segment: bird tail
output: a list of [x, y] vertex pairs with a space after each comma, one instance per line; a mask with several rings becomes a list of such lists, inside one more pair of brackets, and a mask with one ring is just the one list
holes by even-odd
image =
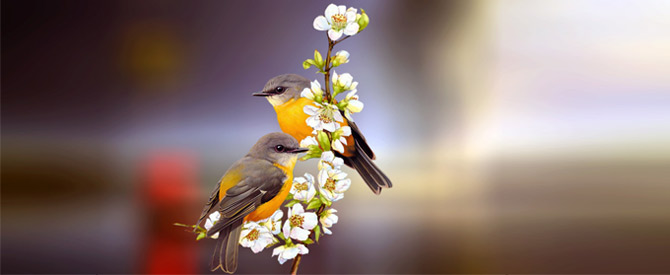
[[241, 230], [242, 220], [241, 220], [219, 231], [219, 235], [210, 266], [212, 272], [219, 268], [223, 271], [231, 274], [236, 271], [238, 263], [238, 246]]
[[391, 188], [392, 184], [389, 178], [375, 165], [367, 154], [363, 150], [357, 142], [356, 145], [356, 153], [354, 156], [345, 158], [345, 164], [357, 170], [366, 183], [375, 194], [380, 194], [382, 188]]

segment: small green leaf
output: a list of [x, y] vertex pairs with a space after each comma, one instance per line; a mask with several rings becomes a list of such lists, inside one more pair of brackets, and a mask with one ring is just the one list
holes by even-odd
[[290, 202], [286, 204], [285, 203], [285, 207], [291, 207], [300, 201], [296, 200], [294, 200]]
[[344, 100], [339, 102], [336, 105], [340, 110], [344, 111], [347, 105], [348, 105], [348, 101]]
[[286, 239], [283, 233], [284, 232], [279, 231], [281, 232], [277, 235], [278, 237], [286, 242]]
[[314, 53], [314, 61], [317, 67], [321, 69], [322, 69], [324, 65], [324, 61], [322, 56], [318, 50], [315, 50]]
[[328, 207], [330, 207], [332, 204], [332, 202], [325, 197], [324, 196], [320, 196], [320, 201]]
[[322, 205], [322, 201], [316, 198], [315, 198], [311, 200], [307, 207], [307, 210], [316, 209], [317, 209]]
[[303, 68], [306, 69], [311, 68], [309, 67], [314, 66], [318, 67], [313, 59], [309, 59], [305, 60], [302, 64]]
[[308, 238], [307, 240], [303, 241], [303, 243], [309, 245], [309, 244], [313, 244], [314, 242], [313, 240]]
[[206, 233], [202, 232], [203, 233], [198, 234], [197, 238], [196, 236], [196, 241], [198, 241], [202, 239], [206, 238]]
[[285, 201], [288, 201], [293, 200], [293, 194], [288, 193], [290, 194], [286, 197]]
[[320, 239], [321, 231], [320, 227], [318, 224], [314, 229], [315, 237], [317, 244], [319, 240]]
[[329, 151], [330, 149], [330, 140], [327, 134], [323, 131], [319, 131], [317, 134], [317, 139], [321, 147], [325, 151]]

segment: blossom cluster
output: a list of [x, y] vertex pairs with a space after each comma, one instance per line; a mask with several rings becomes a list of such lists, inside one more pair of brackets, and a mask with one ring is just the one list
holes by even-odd
[[[345, 160], [336, 156], [336, 152], [344, 153], [348, 144], [347, 138], [353, 133], [345, 120], [353, 121], [352, 114], [360, 112], [364, 106], [357, 94], [357, 83], [349, 73], [339, 74], [331, 69], [349, 62], [350, 53], [342, 49], [324, 59], [320, 52], [315, 50], [314, 57], [303, 62], [303, 67], [307, 69], [313, 66], [317, 68], [319, 73], [324, 73], [325, 91], [318, 80], [312, 81], [310, 86], [301, 92], [302, 97], [312, 100], [313, 104], [305, 106], [303, 111], [309, 116], [304, 122], [313, 129], [312, 135], [300, 141], [300, 146], [310, 149], [302, 159], [319, 158], [317, 178], [308, 173], [293, 179], [291, 190], [286, 202], [287, 216], [281, 208], [270, 217], [260, 221], [247, 221], [243, 225], [240, 237], [240, 245], [250, 248], [255, 254], [275, 245], [272, 255], [277, 257], [281, 264], [300, 255], [309, 253], [308, 245], [318, 242], [323, 234], [330, 235], [334, 224], [338, 222], [337, 210], [332, 208], [333, 202], [341, 200], [352, 182], [341, 169]], [[369, 19], [363, 10], [359, 14], [357, 9], [340, 5], [329, 4], [324, 13], [314, 19], [313, 26], [316, 30], [328, 32], [328, 56], [335, 45], [345, 39], [358, 33], [367, 27]], [[200, 233], [198, 239], [206, 237], [206, 233], [220, 218], [219, 212], [213, 212], [208, 218], [203, 229], [198, 229]], [[335, 97], [346, 92], [346, 97], [338, 101]], [[209, 238], [218, 238], [218, 234], [214, 234]]]

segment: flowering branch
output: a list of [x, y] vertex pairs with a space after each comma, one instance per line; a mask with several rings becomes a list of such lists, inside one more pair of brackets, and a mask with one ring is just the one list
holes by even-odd
[[[304, 122], [313, 129], [312, 135], [300, 141], [300, 147], [305, 147], [310, 149], [300, 160], [318, 158], [318, 179], [306, 172], [303, 177], [295, 177], [284, 206], [288, 208], [286, 217], [281, 209], [275, 211], [269, 218], [259, 221], [248, 221], [243, 224], [239, 242], [244, 247], [248, 247], [255, 253], [274, 246], [272, 256], [277, 256], [280, 265], [293, 258], [291, 274], [296, 274], [303, 255], [309, 253], [307, 246], [319, 241], [323, 234], [332, 235], [331, 227], [338, 222], [337, 210], [332, 207], [333, 202], [340, 200], [344, 197], [344, 192], [349, 189], [351, 181], [341, 169], [344, 162], [343, 158], [336, 157], [334, 151], [344, 153], [347, 137], [351, 135], [351, 127], [339, 123], [345, 123], [342, 113], [349, 121], [353, 121], [351, 114], [362, 111], [363, 103], [358, 100], [356, 88], [358, 84], [349, 73], [338, 74], [332, 69], [349, 62], [349, 53], [343, 49], [332, 55], [333, 50], [336, 45], [363, 30], [369, 24], [369, 19], [364, 10], [359, 14], [357, 9], [331, 4], [326, 8], [324, 15], [315, 18], [313, 25], [316, 30], [327, 31], [328, 49], [325, 60], [316, 49], [313, 58], [303, 61], [303, 68], [307, 69], [313, 66], [318, 69], [318, 73], [324, 73], [325, 93], [318, 81], [311, 82], [310, 88], [306, 88], [301, 92], [301, 96], [311, 100], [313, 104], [306, 105], [304, 111], [309, 117]], [[206, 233], [220, 220], [220, 211], [214, 211], [208, 218], [204, 227], [174, 224], [194, 229], [198, 240], [208, 237]], [[346, 97], [338, 102], [335, 97], [340, 94], [349, 91]], [[207, 238], [218, 239], [218, 233]]]

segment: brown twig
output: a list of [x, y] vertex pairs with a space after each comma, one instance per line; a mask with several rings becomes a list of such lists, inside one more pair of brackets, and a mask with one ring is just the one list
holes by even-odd
[[[351, 36], [347, 36], [337, 41], [333, 41], [326, 34], [328, 41], [328, 49], [326, 57], [326, 62], [324, 67], [325, 83], [325, 94], [324, 98], [327, 103], [333, 103], [333, 99], [330, 92], [330, 70], [332, 69], [330, 60], [332, 51], [335, 45], [345, 40]], [[296, 275], [302, 257], [299, 253], [294, 259], [292, 264], [291, 273], [292, 275]], [[318, 219], [325, 209], [327, 205], [323, 204], [319, 208], [316, 213]], [[307, 239], [311, 239], [315, 231], [311, 231]], [[326, 131], [329, 136], [330, 139], [330, 133]], [[318, 223], [317, 221], [317, 226], [319, 226]]]
[[[302, 255], [298, 254], [294, 259], [292, 264], [291, 273], [292, 275], [296, 275], [301, 259]], [[318, 219], [325, 209], [325, 204], [322, 204], [319, 208], [316, 213]], [[309, 237], [308, 235], [308, 239], [311, 239], [313, 234], [314, 234], [314, 231], [311, 231]], [[317, 221], [317, 226], [319, 226], [318, 223]]]

